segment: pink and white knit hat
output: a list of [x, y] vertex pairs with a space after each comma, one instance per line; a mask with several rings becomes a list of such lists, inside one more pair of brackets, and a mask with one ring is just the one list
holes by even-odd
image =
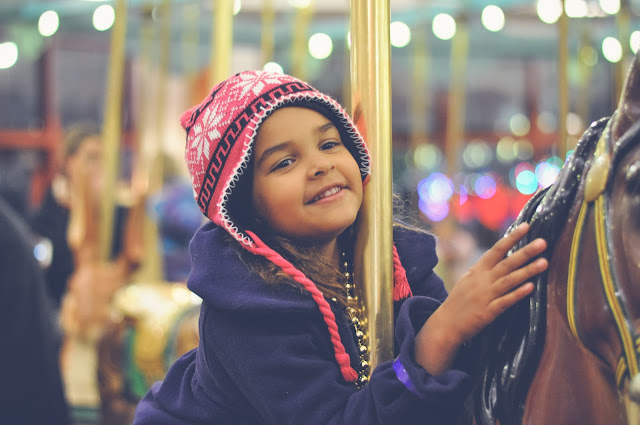
[[202, 103], [184, 113], [180, 122], [187, 132], [186, 161], [192, 177], [196, 201], [205, 215], [215, 223], [223, 227], [243, 245], [251, 246], [254, 241], [229, 214], [228, 201], [236, 184], [246, 170], [249, 163], [257, 131], [262, 122], [279, 107], [311, 104], [322, 110], [323, 114], [334, 121], [337, 127], [347, 139], [343, 141], [358, 163], [363, 179], [369, 174], [370, 163], [368, 150], [363, 139], [352, 121], [341, 106], [333, 99], [300, 80], [284, 74], [255, 71], [246, 71], [235, 75], [215, 86]]
[[[348, 381], [355, 381], [357, 376], [342, 345], [333, 313], [328, 303], [315, 284], [289, 262], [263, 242], [249, 229], [244, 228], [230, 210], [230, 200], [236, 187], [249, 167], [255, 138], [260, 125], [276, 109], [287, 106], [299, 106], [314, 109], [329, 118], [340, 131], [344, 144], [354, 157], [359, 167], [364, 183], [370, 172], [370, 156], [366, 145], [356, 126], [341, 106], [333, 99], [300, 80], [284, 74], [259, 71], [246, 71], [237, 74], [216, 85], [202, 103], [186, 111], [181, 117], [181, 123], [187, 134], [185, 158], [191, 175], [195, 198], [202, 212], [212, 221], [226, 230], [248, 251], [263, 256], [278, 266], [311, 293], [318, 306], [328, 327], [337, 360], [344, 378]], [[394, 247], [395, 293], [401, 293], [403, 298], [410, 294], [405, 274]], [[403, 288], [398, 292], [395, 287]]]

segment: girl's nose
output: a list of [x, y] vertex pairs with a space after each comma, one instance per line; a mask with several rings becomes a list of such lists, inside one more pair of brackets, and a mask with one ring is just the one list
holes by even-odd
[[314, 178], [322, 176], [327, 174], [335, 168], [335, 164], [330, 160], [325, 158], [326, 159], [317, 160], [312, 166], [310, 170], [310, 176]]

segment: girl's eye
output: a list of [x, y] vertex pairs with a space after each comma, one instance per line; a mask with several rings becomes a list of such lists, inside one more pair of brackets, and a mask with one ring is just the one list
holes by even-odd
[[289, 158], [288, 158], [279, 162], [274, 166], [273, 171], [284, 168], [292, 164], [293, 162], [293, 160]]
[[341, 144], [339, 141], [335, 140], [330, 140], [323, 144], [322, 144], [320, 149], [323, 150], [329, 150], [338, 146]]

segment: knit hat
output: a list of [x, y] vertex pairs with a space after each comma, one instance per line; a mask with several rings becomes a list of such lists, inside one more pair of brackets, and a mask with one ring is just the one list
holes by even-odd
[[[269, 247], [239, 219], [230, 205], [234, 196], [234, 189], [248, 187], [253, 146], [259, 126], [272, 113], [281, 107], [296, 106], [313, 109], [332, 121], [340, 133], [345, 146], [356, 160], [364, 183], [370, 173], [370, 159], [367, 147], [360, 133], [349, 116], [335, 100], [302, 81], [284, 74], [259, 71], [246, 71], [237, 74], [216, 85], [202, 103], [186, 111], [181, 118], [181, 123], [187, 134], [185, 159], [191, 175], [195, 198], [202, 212], [212, 221], [226, 230], [248, 251], [267, 258], [309, 291], [318, 305], [329, 330], [334, 347], [337, 361], [346, 380], [355, 381], [358, 375], [352, 368], [339, 336], [333, 312], [322, 294], [313, 282], [275, 251]], [[404, 293], [408, 287], [403, 268], [402, 270]], [[400, 264], [394, 248], [394, 263]]]

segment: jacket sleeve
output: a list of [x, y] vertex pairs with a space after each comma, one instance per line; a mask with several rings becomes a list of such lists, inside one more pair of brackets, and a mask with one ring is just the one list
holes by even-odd
[[236, 399], [243, 399], [250, 407], [242, 413], [250, 416], [246, 422], [278, 425], [379, 424], [448, 424], [458, 415], [469, 386], [468, 376], [462, 371], [449, 371], [433, 378], [413, 360], [413, 341], [416, 331], [426, 318], [439, 304], [436, 300], [420, 297], [405, 303], [395, 329], [401, 345], [400, 356], [416, 388], [412, 393], [398, 378], [390, 361], [379, 365], [373, 372], [369, 383], [359, 391], [352, 384], [344, 381], [333, 357], [319, 354], [329, 351], [318, 346], [329, 340], [328, 334], [316, 339], [309, 330], [318, 326], [317, 321], [300, 314], [279, 314], [277, 319], [236, 317], [209, 310], [203, 324], [203, 341], [208, 365], [214, 379], [227, 380], [226, 384], [221, 382], [219, 388], [234, 388], [225, 392], [238, 392]]
[[[224, 403], [220, 403], [208, 394], [198, 378], [200, 374], [198, 370], [202, 365], [198, 353], [198, 349], [194, 349], [186, 353], [173, 364], [162, 382], [156, 382], [137, 405], [133, 425], [178, 425], [211, 424], [213, 417], [224, 418], [220, 413], [226, 410]], [[232, 424], [237, 425], [237, 421], [220, 419], [216, 421], [216, 425]]]

